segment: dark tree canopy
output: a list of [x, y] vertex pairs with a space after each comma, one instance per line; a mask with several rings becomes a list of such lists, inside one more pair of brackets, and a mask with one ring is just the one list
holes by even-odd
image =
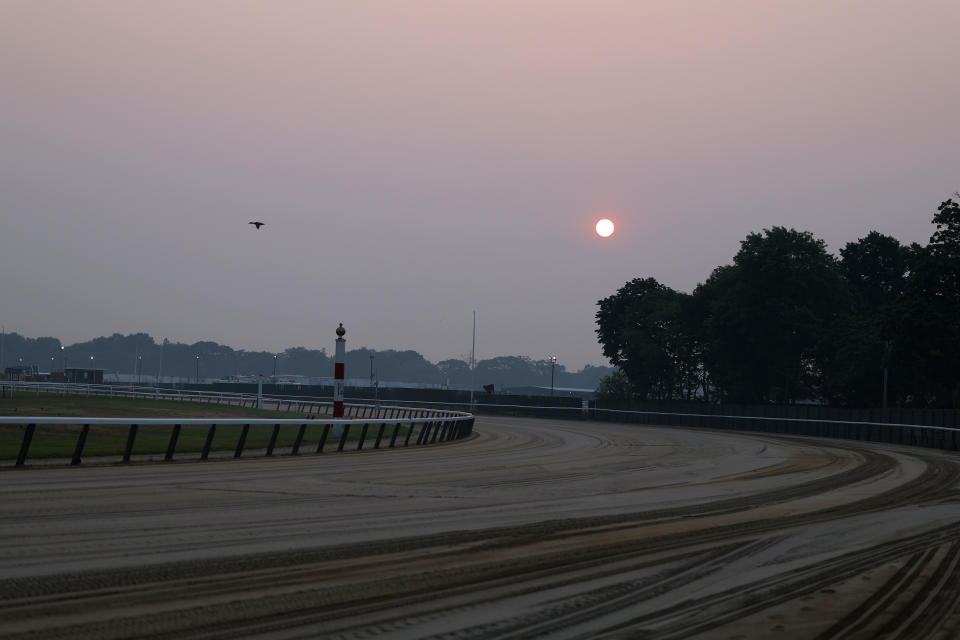
[[840, 249], [840, 269], [861, 311], [875, 313], [884, 306], [894, 302], [903, 293], [914, 259], [915, 249], [904, 246], [895, 238], [872, 231], [867, 236]]
[[699, 324], [689, 316], [696, 309], [689, 302], [690, 295], [677, 292], [651, 278], [630, 281], [614, 295], [599, 301], [597, 334], [606, 356], [628, 376], [635, 394], [644, 398], [668, 399], [693, 397], [700, 383], [697, 360], [697, 337], [694, 333]]
[[802, 400], [850, 406], [879, 405], [883, 400], [881, 382], [884, 369], [890, 374], [889, 402], [905, 405], [960, 406], [960, 238], [960, 205], [950, 199], [941, 204], [933, 218], [936, 229], [926, 247], [902, 245], [897, 239], [873, 231], [841, 248], [839, 260], [828, 252], [825, 243], [808, 232], [778, 227], [747, 235], [730, 265], [718, 267], [691, 295], [675, 291], [651, 278], [636, 278], [599, 303], [597, 335], [607, 357], [624, 376], [605, 380], [604, 393], [628, 393], [642, 399], [700, 398], [711, 401], [794, 403]]

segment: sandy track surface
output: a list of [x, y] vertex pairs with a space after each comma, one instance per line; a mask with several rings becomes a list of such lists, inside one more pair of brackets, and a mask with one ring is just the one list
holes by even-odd
[[765, 435], [512, 418], [480, 418], [474, 439], [437, 446], [286, 458], [153, 465], [11, 470], [0, 472], [0, 637], [9, 638], [533, 638], [931, 638], [960, 638], [960, 455], [922, 449]]

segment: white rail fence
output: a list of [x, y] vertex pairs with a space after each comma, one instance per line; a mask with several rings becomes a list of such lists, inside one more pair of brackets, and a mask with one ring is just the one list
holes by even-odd
[[[444, 411], [469, 418], [471, 433], [474, 413], [620, 422], [636, 424], [745, 431], [890, 443], [956, 451], [960, 451], [960, 429], [942, 426], [901, 423], [811, 418], [798, 418], [710, 413], [653, 411], [501, 404], [433, 402], [416, 402], [417, 407], [404, 406], [408, 402], [392, 400], [390, 405], [380, 405], [369, 399], [354, 400], [345, 406], [345, 412], [354, 418], [395, 419], [410, 419], [419, 412]], [[253, 394], [107, 385], [66, 385], [54, 383], [21, 383], [0, 382], [0, 395], [6, 391], [41, 393], [79, 393], [120, 397], [146, 397], [255, 406], [257, 396]], [[333, 402], [324, 398], [282, 395], [263, 396], [264, 406], [318, 416], [327, 413]], [[427, 409], [421, 405], [432, 405], [435, 409]]]
[[[0, 425], [22, 425], [24, 430], [14, 467], [25, 466], [38, 425], [72, 426], [79, 429], [70, 464], [80, 465], [91, 426], [127, 426], [127, 439], [119, 461], [131, 462], [139, 426], [167, 426], [171, 429], [163, 460], [173, 460], [183, 428], [207, 428], [206, 438], [199, 455], [199, 460], [207, 460], [211, 453], [218, 426], [240, 426], [241, 430], [233, 451], [233, 457], [240, 458], [246, 448], [251, 426], [270, 425], [272, 429], [264, 454], [268, 457], [281, 450], [276, 446], [283, 426], [295, 425], [298, 431], [288, 454], [299, 454], [309, 429], [320, 431], [316, 452], [322, 454], [331, 436], [337, 440], [336, 451], [344, 451], [352, 433], [357, 434], [355, 450], [363, 450], [373, 428], [377, 432], [370, 448], [377, 449], [441, 443], [464, 438], [472, 433], [474, 417], [471, 413], [446, 409], [381, 405], [345, 405], [345, 418], [330, 418], [332, 402], [303, 399], [283, 399], [263, 397], [263, 408], [304, 414], [297, 418], [132, 418], [0, 416]], [[256, 408], [258, 399], [255, 395], [218, 392], [202, 392], [138, 387], [52, 383], [0, 382], [0, 396], [23, 394], [51, 394], [143, 398], [199, 402]]]

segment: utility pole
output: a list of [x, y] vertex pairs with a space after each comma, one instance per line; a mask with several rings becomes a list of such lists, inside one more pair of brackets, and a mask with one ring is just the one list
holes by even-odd
[[882, 416], [881, 420], [886, 423], [887, 419], [888, 386], [888, 371], [889, 341], [885, 341], [883, 363], [884, 364], [883, 371], [882, 398]]
[[165, 337], [162, 342], [158, 366], [157, 381], [158, 386], [161, 380], [162, 375], [162, 371], [163, 357], [165, 346], [168, 341]]
[[888, 368], [885, 366], [883, 370], [883, 387], [882, 394], [883, 392], [882, 405], [882, 420], [886, 422], [887, 416], [887, 409], [888, 379]]
[[379, 415], [379, 403], [378, 384], [375, 380], [374, 361], [375, 355], [371, 353], [370, 358], [370, 384], [374, 394], [374, 398], [377, 415]]
[[475, 378], [475, 353], [476, 331], [476, 312], [474, 309], [473, 314], [472, 348], [471, 351], [471, 361], [470, 365], [471, 373], [470, 400], [470, 407], [473, 408], [474, 400]]

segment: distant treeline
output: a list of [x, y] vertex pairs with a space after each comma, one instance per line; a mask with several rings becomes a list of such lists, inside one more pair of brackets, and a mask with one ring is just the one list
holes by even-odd
[[597, 333], [605, 354], [620, 370], [602, 383], [600, 392], [607, 397], [639, 400], [702, 399], [712, 402], [768, 403], [825, 402], [835, 406], [881, 406], [886, 372], [888, 406], [960, 407], [960, 205], [952, 199], [943, 202], [932, 219], [936, 229], [926, 246], [901, 244], [897, 239], [874, 232], [841, 248], [839, 258], [828, 253], [824, 242], [805, 232], [778, 227], [747, 235], [731, 265], [720, 266], [690, 294], [671, 289], [648, 277], [629, 281], [613, 295], [599, 301]]
[[[144, 382], [159, 376], [192, 379], [222, 379], [233, 376], [288, 376], [333, 377], [333, 359], [325, 351], [294, 347], [277, 354], [271, 352], [238, 350], [213, 342], [205, 341], [188, 344], [159, 341], [144, 333], [126, 335], [116, 334], [66, 346], [61, 350], [61, 340], [52, 337], [26, 338], [14, 332], [3, 335], [2, 367], [37, 365], [41, 371], [88, 367], [102, 369], [107, 373], [139, 374]], [[413, 350], [373, 350], [364, 348], [347, 351], [345, 364], [348, 378], [369, 379], [372, 355], [377, 380], [467, 387], [472, 382], [468, 362], [452, 358], [433, 364]], [[477, 387], [492, 383], [498, 388], [521, 386], [550, 386], [550, 361], [511, 356], [477, 361], [474, 378]], [[555, 369], [555, 386], [594, 389], [602, 378], [614, 370], [609, 367], [587, 366], [576, 372], [569, 372], [558, 363]]]

